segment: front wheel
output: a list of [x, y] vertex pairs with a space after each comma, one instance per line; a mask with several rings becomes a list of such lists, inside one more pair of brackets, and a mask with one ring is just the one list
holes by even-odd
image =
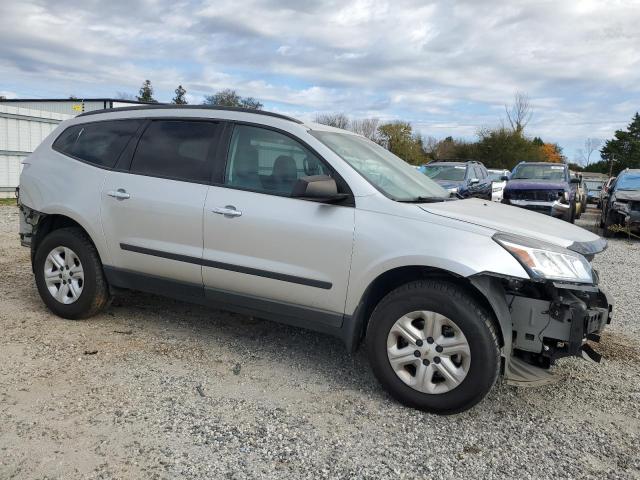
[[63, 318], [74, 319], [87, 318], [96, 314], [108, 304], [110, 299], [108, 286], [103, 271], [101, 262], [95, 247], [86, 234], [80, 228], [63, 228], [54, 231], [47, 235], [37, 247], [33, 264], [37, 289], [43, 301], [53, 313]]
[[469, 409], [484, 397], [496, 381], [500, 365], [500, 348], [494, 325], [489, 315], [481, 305], [463, 289], [451, 283], [432, 280], [421, 280], [404, 285], [389, 293], [376, 307], [368, 324], [366, 338], [369, 361], [378, 380], [390, 394], [405, 405], [438, 414], [451, 414]]

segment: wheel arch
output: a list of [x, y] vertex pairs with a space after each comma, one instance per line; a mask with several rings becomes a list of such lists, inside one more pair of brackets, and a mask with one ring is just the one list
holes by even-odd
[[468, 278], [444, 269], [421, 265], [408, 265], [390, 269], [377, 276], [366, 288], [351, 319], [351, 327], [344, 337], [345, 342], [349, 351], [355, 351], [363, 341], [371, 314], [377, 305], [388, 293], [402, 285], [414, 281], [424, 279], [438, 279], [452, 283], [463, 289], [485, 308], [489, 314], [498, 334], [501, 348], [506, 344], [501, 323], [498, 319], [498, 314], [494, 308], [494, 302], [487, 298], [485, 289], [478, 288], [477, 283], [472, 281]]
[[73, 227], [81, 229], [87, 236], [95, 248], [102, 263], [104, 263], [104, 256], [100, 245], [98, 245], [90, 231], [76, 219], [66, 214], [56, 213], [41, 214], [31, 240], [31, 260], [33, 265], [34, 257], [38, 247], [44, 238], [53, 231], [63, 228]]

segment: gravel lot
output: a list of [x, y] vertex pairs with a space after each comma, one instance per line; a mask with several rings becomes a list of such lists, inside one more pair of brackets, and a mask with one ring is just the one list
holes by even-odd
[[[562, 359], [554, 370], [561, 379], [556, 385], [529, 390], [500, 384], [473, 410], [451, 417], [439, 417], [404, 408], [389, 398], [378, 386], [369, 369], [363, 351], [349, 357], [338, 341], [326, 336], [224, 312], [218, 312], [145, 294], [132, 294], [116, 299], [106, 313], [86, 321], [74, 322], [55, 317], [46, 310], [35, 289], [27, 249], [19, 247], [17, 208], [0, 206], [0, 263], [4, 272], [0, 287], [0, 478], [390, 478], [640, 478], [640, 242], [617, 239], [594, 261], [616, 303], [614, 320], [598, 349], [606, 357], [600, 365], [577, 359]], [[595, 214], [586, 214], [581, 222], [584, 226], [595, 224]]]

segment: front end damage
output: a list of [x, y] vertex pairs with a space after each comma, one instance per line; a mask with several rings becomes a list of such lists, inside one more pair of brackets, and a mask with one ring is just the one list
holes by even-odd
[[551, 382], [554, 378], [549, 369], [560, 357], [575, 356], [599, 362], [601, 357], [587, 342], [599, 342], [601, 332], [611, 320], [612, 304], [605, 291], [596, 285], [584, 285], [549, 281], [545, 282], [527, 281], [483, 274], [471, 278], [472, 283], [489, 301], [499, 321], [503, 335], [504, 376], [507, 382], [516, 385], [538, 385]]

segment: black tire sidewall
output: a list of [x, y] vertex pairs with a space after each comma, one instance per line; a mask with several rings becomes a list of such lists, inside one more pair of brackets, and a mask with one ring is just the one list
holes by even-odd
[[[96, 261], [97, 254], [94, 249], [90, 249], [87, 244], [76, 232], [70, 229], [62, 229], [54, 231], [45, 237], [38, 247], [34, 259], [34, 271], [37, 288], [42, 299], [49, 309], [59, 316], [70, 319], [79, 319], [84, 317], [85, 313], [91, 310], [97, 291], [96, 277], [102, 272], [97, 272], [96, 266], [101, 264]], [[48, 290], [44, 278], [44, 264], [49, 253], [55, 248], [60, 246], [70, 248], [78, 257], [82, 265], [84, 276], [83, 289], [78, 300], [70, 304], [64, 304], [55, 299]]]
[[[409, 406], [442, 414], [456, 413], [471, 407], [483, 398], [495, 382], [499, 365], [499, 348], [497, 340], [478, 313], [468, 302], [462, 302], [450, 295], [450, 291], [434, 288], [422, 288], [407, 290], [389, 302], [383, 301], [373, 314], [367, 332], [367, 345], [370, 363], [377, 378], [394, 397]], [[454, 321], [463, 332], [469, 343], [471, 355], [470, 369], [466, 377], [460, 385], [449, 392], [441, 394], [426, 394], [413, 389], [402, 381], [393, 370], [388, 360], [386, 343], [388, 334], [394, 323], [405, 314], [418, 310], [430, 310], [441, 314]], [[455, 285], [448, 287], [456, 289]]]

